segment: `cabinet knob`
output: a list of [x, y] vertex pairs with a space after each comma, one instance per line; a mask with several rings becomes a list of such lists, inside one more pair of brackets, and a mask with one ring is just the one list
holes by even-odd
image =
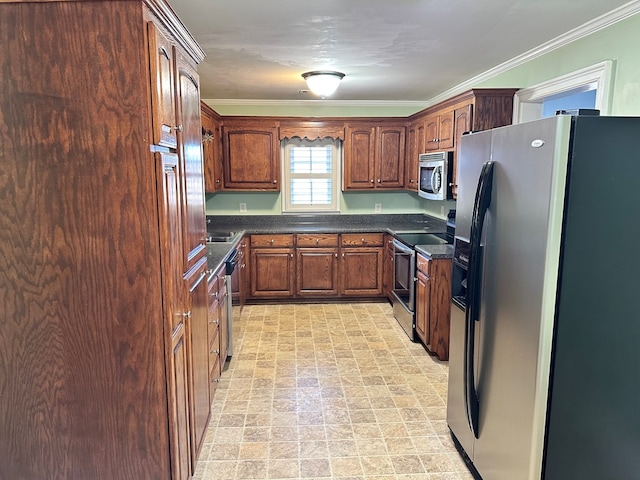
[[191, 316], [191, 311], [186, 311], [188, 312], [182, 312], [181, 316], [185, 318], [190, 318]]
[[274, 239], [271, 239], [270, 242], [272, 246], [274, 243]]
[[449, 182], [449, 187], [457, 187], [457, 184], [456, 184], [452, 182], [450, 184]]
[[414, 183], [414, 181], [415, 180], [411, 179], [410, 178], [409, 183]]
[[277, 184], [277, 180], [273, 180], [273, 184]]
[[216, 350], [211, 350], [211, 352], [209, 353], [216, 355], [217, 355], [221, 352], [220, 351], [219, 349], [214, 349]]
[[374, 183], [374, 180], [372, 179], [369, 181], [372, 183]]
[[381, 179], [376, 180], [379, 182], [377, 183], [381, 183]]
[[173, 129], [178, 132], [182, 132], [183, 130], [183, 126], [181, 125], [176, 125], [178, 126], [174, 126]]
[[292, 253], [290, 253], [290, 257], [293, 258], [294, 256], [294, 254]]
[[337, 253], [333, 255], [335, 255], [335, 258], [338, 258], [338, 254]]
[[361, 238], [361, 241], [364, 245], [365, 241], [365, 238]]
[[220, 378], [217, 378], [212, 381], [215, 383], [220, 383]]
[[319, 239], [316, 238], [316, 245], [320, 244], [319, 243]]

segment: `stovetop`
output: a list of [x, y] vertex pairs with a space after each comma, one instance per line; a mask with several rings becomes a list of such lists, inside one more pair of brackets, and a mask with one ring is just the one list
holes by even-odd
[[407, 245], [414, 248], [417, 245], [446, 245], [452, 243], [448, 238], [449, 236], [445, 233], [401, 233], [393, 235]]

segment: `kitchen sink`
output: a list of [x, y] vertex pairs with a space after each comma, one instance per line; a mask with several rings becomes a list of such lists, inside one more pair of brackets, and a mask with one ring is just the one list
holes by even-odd
[[214, 231], [210, 232], [207, 232], [206, 241], [208, 243], [224, 242], [228, 242], [232, 240], [236, 234], [236, 232], [228, 231]]

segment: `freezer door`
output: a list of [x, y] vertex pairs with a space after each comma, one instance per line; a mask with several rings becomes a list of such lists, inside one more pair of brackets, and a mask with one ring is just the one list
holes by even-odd
[[493, 195], [486, 219], [482, 293], [479, 317], [479, 341], [477, 367], [477, 390], [479, 401], [479, 430], [473, 453], [473, 463], [485, 480], [540, 480], [545, 411], [559, 254], [559, 248], [570, 124], [569, 117], [555, 117], [550, 119], [493, 130], [491, 157], [494, 163]]

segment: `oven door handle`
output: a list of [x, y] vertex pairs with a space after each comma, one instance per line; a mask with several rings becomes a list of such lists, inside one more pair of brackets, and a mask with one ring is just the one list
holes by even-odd
[[407, 246], [396, 239], [394, 239], [393, 242], [394, 251], [399, 252], [405, 255], [412, 255], [414, 254], [414, 250], [410, 247]]

